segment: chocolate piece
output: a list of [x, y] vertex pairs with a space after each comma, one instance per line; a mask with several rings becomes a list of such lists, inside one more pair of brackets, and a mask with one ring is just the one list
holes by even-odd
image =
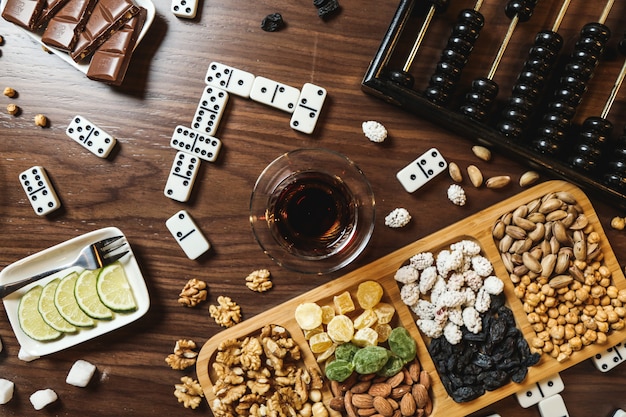
[[99, 81], [118, 86], [122, 83], [130, 62], [139, 34], [142, 29], [146, 19], [147, 13], [146, 9], [141, 8], [140, 12], [126, 23], [96, 50], [92, 57], [87, 73], [88, 78]]
[[6, 4], [1, 16], [6, 20], [31, 31], [35, 29], [37, 21], [46, 3], [45, 0], [6, 0]]
[[96, 0], [69, 0], [57, 13], [49, 22], [42, 36], [42, 42], [47, 45], [70, 52], [76, 43], [95, 5]]
[[68, 0], [46, 0], [45, 5], [37, 21], [36, 26], [37, 28], [41, 28], [45, 26], [52, 17], [66, 4]]
[[74, 49], [70, 54], [74, 61], [80, 61], [88, 56], [92, 53], [117, 30], [135, 15], [139, 12], [140, 8], [134, 4], [129, 0], [98, 0], [94, 9], [82, 32]]

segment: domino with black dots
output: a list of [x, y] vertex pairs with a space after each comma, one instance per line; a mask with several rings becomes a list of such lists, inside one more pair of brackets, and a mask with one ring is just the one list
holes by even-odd
[[40, 166], [34, 166], [19, 174], [19, 178], [23, 188], [36, 214], [40, 216], [44, 216], [61, 207], [60, 201], [50, 181], [44, 168]]

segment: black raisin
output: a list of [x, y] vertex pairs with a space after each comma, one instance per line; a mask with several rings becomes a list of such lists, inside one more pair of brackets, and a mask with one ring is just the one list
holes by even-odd
[[262, 30], [269, 32], [274, 32], [282, 29], [285, 25], [282, 15], [279, 13], [274, 13], [266, 16], [262, 21], [261, 26]]

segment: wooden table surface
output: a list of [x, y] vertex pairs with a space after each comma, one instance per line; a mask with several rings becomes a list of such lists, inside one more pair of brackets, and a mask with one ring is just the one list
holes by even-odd
[[[193, 21], [173, 17], [168, 0], [155, 0], [156, 18], [134, 56], [124, 84], [117, 89], [91, 80], [56, 56], [47, 53], [22, 30], [1, 19], [0, 87], [12, 87], [19, 93], [14, 99], [0, 96], [0, 268], [59, 243], [97, 229], [112, 226], [120, 228], [130, 241], [147, 283], [152, 303], [147, 314], [135, 323], [69, 349], [27, 363], [18, 359], [19, 346], [2, 305], [0, 309], [0, 377], [15, 382], [15, 398], [0, 407], [0, 415], [132, 416], [212, 414], [205, 401], [197, 411], [185, 410], [172, 393], [182, 375], [194, 376], [195, 370], [174, 371], [163, 361], [179, 338], [193, 339], [199, 346], [222, 329], [209, 315], [208, 308], [221, 295], [229, 296], [241, 306], [244, 320], [381, 257], [520, 192], [517, 180], [529, 167], [496, 153], [489, 163], [477, 159], [471, 151], [472, 142], [360, 91], [360, 82], [398, 5], [394, 2], [341, 0], [342, 10], [333, 19], [321, 20], [311, 2], [229, 1], [200, 0], [198, 15]], [[255, 243], [248, 219], [249, 197], [256, 179], [265, 166], [282, 153], [301, 147], [324, 147], [346, 154], [365, 172], [375, 193], [377, 216], [373, 237], [362, 255], [347, 268], [329, 275], [315, 276], [295, 273], [276, 266]], [[180, 204], [162, 195], [174, 153], [168, 144], [175, 125], [190, 123], [204, 85], [203, 79], [210, 61], [216, 61], [299, 88], [307, 81], [327, 88], [328, 97], [314, 135], [301, 134], [290, 128], [287, 113], [232, 95], [216, 136], [224, 143], [217, 163], [203, 163], [189, 202]], [[502, 190], [475, 189], [466, 178], [462, 184], [469, 200], [464, 207], [454, 206], [445, 195], [451, 180], [445, 173], [413, 194], [406, 193], [394, 174], [432, 146], [463, 169], [475, 163], [486, 177], [510, 174], [514, 183]], [[609, 416], [615, 408], [625, 408], [626, 365], [602, 374], [588, 360], [562, 372], [565, 401], [572, 417]], [[63, 204], [61, 209], [46, 217], [35, 216], [16, 175], [35, 164], [45, 167]], [[196, 262], [187, 258], [165, 226], [165, 220], [182, 208], [190, 212], [213, 246], [210, 252]], [[65, 129], [71, 118], [79, 113], [117, 138], [118, 144], [108, 159], [99, 159], [66, 136]], [[626, 262], [626, 234], [609, 227], [612, 217], [625, 214], [609, 202], [594, 197], [593, 203], [620, 263]], [[205, 280], [209, 286], [209, 300], [192, 310], [177, 303], [178, 293], [190, 278]], [[79, 388], [65, 384], [66, 373], [77, 358], [96, 364], [98, 372], [87, 388]], [[539, 416], [537, 408], [522, 409], [512, 396], [472, 415]], [[254, 270], [269, 268], [275, 287], [259, 296], [245, 287], [245, 277]], [[362, 121], [377, 120], [389, 130], [389, 138], [382, 144], [371, 143], [361, 132]], [[40, 413], [33, 410], [28, 396], [42, 388], [52, 388], [60, 400]], [[384, 226], [384, 217], [396, 207], [406, 207], [412, 215], [411, 224], [399, 230]], [[280, 11], [287, 24], [282, 31], [271, 33], [260, 30], [262, 17]], [[32, 119], [40, 112], [49, 118], [48, 127], [36, 127]], [[4, 109], [8, 103], [18, 104], [22, 113], [12, 117]], [[581, 23], [592, 6], [577, 4], [585, 10], [572, 12]], [[609, 74], [594, 82], [610, 89], [614, 75]], [[532, 38], [518, 38], [511, 48], [527, 48]], [[558, 4], [545, 4], [536, 13], [553, 14]], [[623, 112], [626, 100], [623, 93], [616, 99], [616, 108]], [[427, 74], [433, 62], [415, 61]], [[613, 14], [624, 16], [626, 6], [619, 4]], [[548, 25], [551, 19], [546, 16], [536, 25]], [[612, 70], [619, 69], [621, 61], [611, 63]], [[462, 7], [472, 7], [473, 2], [463, 1]], [[616, 132], [624, 128], [616, 122]]]

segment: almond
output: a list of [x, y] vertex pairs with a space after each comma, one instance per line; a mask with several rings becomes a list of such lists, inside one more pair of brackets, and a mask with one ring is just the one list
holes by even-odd
[[409, 366], [409, 373], [414, 383], [419, 381], [419, 377], [421, 370], [421, 366], [419, 361], [413, 361]]
[[353, 394], [351, 400], [352, 405], [353, 405], [357, 408], [369, 408], [373, 407], [373, 402], [374, 398], [372, 395], [365, 393], [361, 393], [363, 394]]
[[431, 382], [430, 376], [428, 372], [424, 370], [423, 369], [420, 373], [419, 384], [423, 385], [426, 389], [427, 392], [428, 390], [429, 388], [430, 390]]
[[404, 380], [404, 376], [403, 372], [398, 372], [398, 373], [387, 380], [387, 383], [391, 385], [392, 388], [394, 388], [401, 384]]
[[373, 398], [373, 405], [377, 412], [386, 417], [392, 417], [394, 413], [394, 409], [387, 399], [382, 397], [378, 396]]
[[417, 405], [415, 399], [411, 393], [406, 393], [402, 398], [400, 402], [400, 411], [403, 416], [413, 416], [417, 409]]
[[428, 391], [424, 385], [420, 383], [413, 385], [412, 390], [412, 394], [416, 402], [417, 408], [424, 408], [429, 400], [429, 396]]
[[344, 397], [344, 405], [346, 413], [348, 417], [358, 417], [357, 411], [355, 407], [352, 403], [352, 398], [353, 394], [349, 391], [347, 391]]
[[391, 394], [392, 390], [392, 386], [390, 384], [386, 383], [374, 383], [376, 384], [372, 384], [367, 392], [372, 396], [377, 397], [375, 396], [387, 397]]
[[366, 408], [358, 409], [357, 412], [359, 416], [364, 417], [368, 417], [372, 416], [377, 413], [376, 409], [372, 407], [370, 408]]
[[402, 398], [404, 394], [408, 393], [406, 392], [411, 392], [411, 386], [407, 384], [402, 384], [392, 389], [390, 396], [391, 398], [398, 399]]
[[366, 393], [370, 387], [372, 385], [370, 381], [360, 381], [350, 388], [350, 391], [354, 394], [359, 394]]

